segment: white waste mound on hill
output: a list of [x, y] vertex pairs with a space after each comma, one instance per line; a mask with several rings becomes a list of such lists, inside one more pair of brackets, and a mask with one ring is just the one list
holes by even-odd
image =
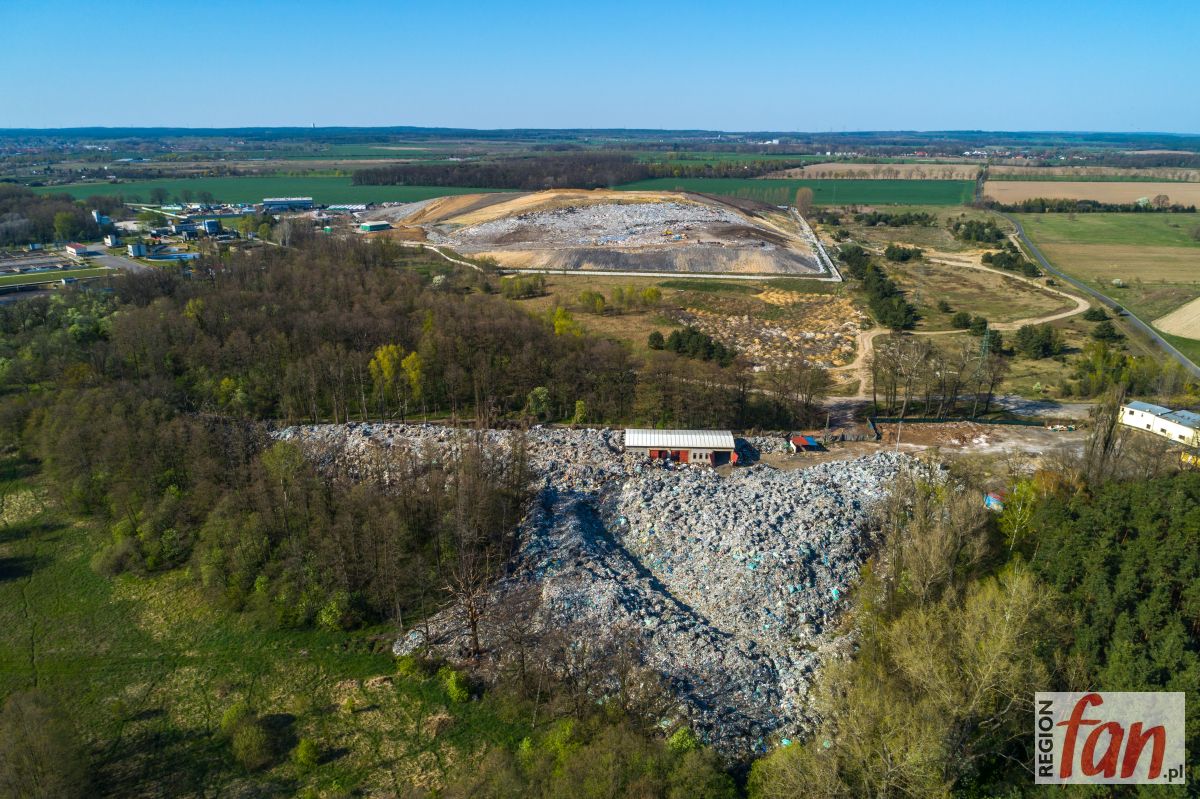
[[573, 206], [551, 210], [530, 212], [468, 226], [436, 237], [450, 244], [462, 247], [484, 247], [507, 243], [535, 243], [540, 247], [605, 245], [614, 246], [639, 246], [668, 243], [664, 231], [681, 234], [716, 225], [749, 226], [748, 220], [731, 211], [695, 203], [661, 202], [607, 203]]
[[[526, 436], [536, 498], [521, 525], [519, 550], [506, 576], [494, 587], [491, 608], [503, 608], [532, 593], [536, 598], [524, 626], [533, 634], [568, 636], [570, 651], [603, 650], [617, 640], [636, 639], [646, 664], [662, 675], [697, 734], [734, 759], [765, 748], [772, 736], [800, 736], [810, 723], [805, 701], [814, 668], [840, 643], [827, 629], [870, 550], [866, 528], [870, 507], [909, 458], [891, 452], [785, 472], [764, 466], [738, 467], [728, 478], [704, 467], [665, 469], [621, 452], [621, 431], [534, 429]], [[447, 459], [460, 434], [444, 427], [388, 424], [289, 428], [276, 435], [303, 442], [323, 465], [352, 472], [355, 461], [371, 450], [401, 448], [428, 460]], [[451, 606], [425, 624], [395, 643], [398, 654], [429, 645], [453, 658], [467, 654], [469, 636], [462, 610]], [[483, 647], [497, 654], [506, 644], [486, 622], [480, 629]], [[514, 433], [490, 431], [486, 434], [498, 445]]]

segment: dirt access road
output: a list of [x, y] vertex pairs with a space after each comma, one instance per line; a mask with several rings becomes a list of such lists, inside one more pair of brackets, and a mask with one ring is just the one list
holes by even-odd
[[[1001, 331], [1014, 331], [1025, 325], [1049, 323], [1085, 312], [1090, 306], [1090, 302], [1076, 295], [1039, 283], [1034, 279], [979, 264], [967, 258], [949, 255], [928, 258], [933, 263], [992, 273], [1032, 285], [1040, 289], [1060, 296], [1074, 303], [1074, 307], [1068, 310], [1045, 316], [1021, 319], [993, 325], [994, 329]], [[844, 366], [829, 369], [835, 378], [848, 382], [859, 380], [858, 392], [850, 399], [865, 400], [871, 396], [867, 388], [870, 377], [869, 358], [873, 350], [873, 341], [876, 336], [891, 332], [887, 329], [878, 327], [860, 332], [858, 340], [858, 353], [854, 361]], [[963, 332], [959, 330], [939, 331], [914, 331], [912, 335], [931, 336], [949, 335]]]

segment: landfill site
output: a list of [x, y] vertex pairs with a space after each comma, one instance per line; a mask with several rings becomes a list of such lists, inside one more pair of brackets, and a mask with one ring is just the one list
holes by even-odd
[[[729, 758], [743, 758], [781, 739], [802, 735], [812, 724], [806, 701], [815, 671], [824, 659], [846, 651], [851, 643], [837, 632], [838, 613], [872, 547], [870, 514], [897, 471], [919, 463], [909, 455], [888, 450], [791, 471], [755, 462], [757, 454], [782, 451], [782, 438], [738, 439], [739, 466], [718, 469], [658, 461], [624, 452], [622, 430], [535, 428], [525, 433], [534, 498], [520, 526], [517, 555], [491, 591], [489, 608], [516, 606], [518, 597], [536, 596], [523, 623], [528, 629], [569, 634], [579, 651], [602, 648], [630, 638], [641, 644], [645, 665], [660, 675], [695, 732]], [[352, 424], [293, 427], [276, 432], [276, 437], [298, 442], [321, 468], [362, 480], [385, 464], [448, 462], [463, 437], [462, 431], [435, 425]], [[402, 655], [426, 647], [454, 660], [470, 653], [468, 623], [462, 609], [452, 605], [397, 640], [394, 651]], [[479, 627], [483, 650], [501, 651], [501, 633], [484, 624]], [[506, 438], [521, 432], [487, 431], [486, 451], [503, 451]]]
[[552, 190], [534, 193], [461, 195], [373, 210], [363, 218], [388, 222], [395, 229], [388, 234], [408, 240], [416, 238], [476, 257], [490, 258], [504, 268], [558, 271], [601, 271], [605, 272], [823, 276], [829, 272], [818, 257], [808, 231], [784, 209], [745, 200], [725, 200], [689, 193], [640, 191]]

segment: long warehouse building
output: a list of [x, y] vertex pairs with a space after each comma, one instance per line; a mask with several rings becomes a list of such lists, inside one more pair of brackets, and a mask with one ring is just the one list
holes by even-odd
[[667, 459], [681, 463], [693, 463], [713, 466], [732, 461], [736, 462], [734, 439], [731, 431], [701, 430], [625, 429], [625, 451], [644, 455], [656, 459]]

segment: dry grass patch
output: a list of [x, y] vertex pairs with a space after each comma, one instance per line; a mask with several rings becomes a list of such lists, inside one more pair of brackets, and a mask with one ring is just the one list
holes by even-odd
[[1011, 204], [1038, 198], [1048, 198], [1086, 200], [1108, 203], [1133, 203], [1143, 198], [1152, 198], [1158, 195], [1167, 195], [1172, 203], [1186, 205], [1200, 205], [1200, 183], [1125, 181], [1104, 182], [1100, 181], [1061, 181], [989, 180], [984, 186], [984, 194], [1003, 204]]

